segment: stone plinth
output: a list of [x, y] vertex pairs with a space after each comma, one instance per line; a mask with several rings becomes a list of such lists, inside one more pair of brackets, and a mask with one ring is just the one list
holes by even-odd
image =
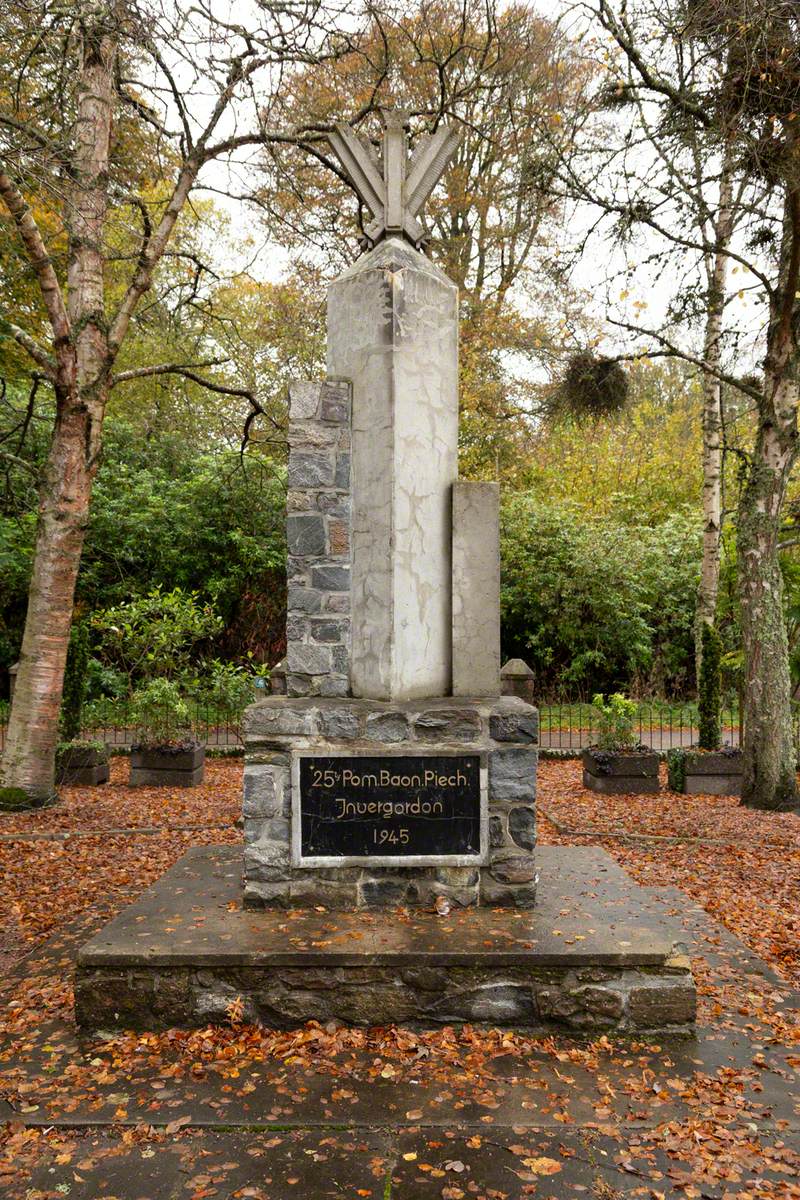
[[500, 561], [499, 538], [499, 484], [490, 482], [457, 481], [453, 484], [452, 505], [452, 601], [453, 605], [452, 664], [452, 691], [455, 696], [496, 696], [500, 694]]
[[[538, 729], [537, 710], [515, 698], [476, 699], [450, 698], [392, 704], [362, 700], [270, 696], [248, 708], [245, 719], [244, 848], [245, 904], [251, 907], [324, 905], [342, 910], [400, 904], [427, 906], [441, 896], [459, 906], [479, 904], [532, 907], [536, 893], [536, 875], [532, 852], [535, 842], [535, 803]], [[297, 762], [303, 754], [365, 756], [386, 760], [394, 756], [478, 755], [485, 792], [481, 844], [486, 852], [456, 861], [432, 853], [425, 861], [381, 863], [341, 861], [339, 865], [312, 866], [299, 863], [292, 791], [297, 784]]]
[[695, 1018], [695, 987], [678, 927], [646, 889], [635, 884], [604, 850], [593, 847], [543, 847], [536, 850], [541, 892], [535, 911], [455, 910], [444, 918], [428, 911], [401, 920], [396, 912], [337, 915], [332, 934], [330, 912], [292, 913], [289, 938], [286, 913], [245, 911], [240, 906], [240, 849], [231, 845], [194, 848], [155, 885], [86, 944], [79, 953], [75, 985], [76, 1018], [85, 1033], [122, 1028], [148, 1029], [227, 1023], [229, 1005], [238, 998], [246, 1021], [259, 1021], [271, 1027], [293, 1028], [311, 1019], [361, 1025], [469, 1023], [509, 1024], [541, 1030], [608, 1031], [688, 1030]]
[[352, 609], [351, 694], [382, 700], [403, 700], [449, 694], [451, 687], [451, 486], [457, 475], [458, 411], [458, 289], [423, 255], [398, 238], [390, 238], [362, 257], [330, 287], [328, 302], [328, 373], [331, 378], [348, 379], [352, 386]]

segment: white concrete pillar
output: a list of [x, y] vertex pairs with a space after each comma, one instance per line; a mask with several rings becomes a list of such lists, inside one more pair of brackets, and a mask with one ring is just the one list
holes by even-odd
[[328, 302], [328, 376], [352, 383], [352, 633], [351, 688], [354, 696], [378, 699], [415, 699], [449, 694], [451, 687], [451, 485], [457, 474], [458, 406], [458, 294], [456, 286], [423, 255], [399, 238], [388, 238], [362, 257], [330, 287]]
[[456, 481], [453, 486], [452, 503], [453, 537], [452, 563], [453, 571], [453, 661], [452, 666], [453, 696], [500, 696], [500, 563], [499, 540], [499, 484], [492, 482]]

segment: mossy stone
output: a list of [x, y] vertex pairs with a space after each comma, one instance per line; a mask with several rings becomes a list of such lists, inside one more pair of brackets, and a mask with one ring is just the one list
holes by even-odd
[[35, 807], [35, 804], [24, 789], [16, 787], [4, 787], [0, 789], [0, 811], [12, 812]]

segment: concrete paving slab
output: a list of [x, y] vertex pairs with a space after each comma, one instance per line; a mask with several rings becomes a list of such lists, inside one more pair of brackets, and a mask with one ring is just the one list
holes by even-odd
[[453, 911], [444, 919], [430, 911], [386, 912], [246, 911], [241, 908], [241, 849], [234, 846], [195, 847], [138, 900], [84, 945], [78, 957], [79, 967], [315, 965], [469, 965], [488, 963], [500, 966], [534, 962], [539, 966], [581, 967], [586, 965], [643, 966], [659, 964], [670, 955], [679, 936], [676, 925], [656, 903], [641, 904], [642, 889], [601, 848], [549, 846], [537, 848], [539, 883], [536, 910], [498, 910], [475, 908]]
[[73, 1145], [44, 1153], [32, 1172], [23, 1171], [21, 1180], [4, 1184], [3, 1194], [11, 1200], [34, 1196], [39, 1200], [68, 1196], [72, 1200], [180, 1200], [188, 1198], [245, 1196], [257, 1200], [318, 1200], [369, 1197], [382, 1200], [393, 1157], [392, 1138], [385, 1132], [335, 1130], [324, 1133], [304, 1131], [205, 1133], [172, 1137], [167, 1143], [144, 1137], [132, 1145], [107, 1135], [78, 1137]]

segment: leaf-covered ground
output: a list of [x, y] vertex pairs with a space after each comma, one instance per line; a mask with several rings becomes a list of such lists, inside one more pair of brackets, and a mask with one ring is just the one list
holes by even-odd
[[[232, 1024], [188, 1033], [122, 1035], [88, 1048], [78, 1043], [71, 1017], [71, 960], [82, 939], [165, 871], [192, 844], [239, 841], [241, 762], [211, 760], [203, 787], [186, 791], [126, 788], [126, 760], [117, 759], [111, 787], [67, 790], [58, 809], [1, 819], [0, 898], [6, 918], [6, 960], [30, 951], [6, 982], [0, 1047], [0, 1086], [7, 1122], [0, 1138], [0, 1194], [23, 1200], [101, 1197], [105, 1200], [368, 1197], [374, 1200], [540, 1200], [686, 1197], [690, 1200], [800, 1200], [800, 1028], [793, 985], [800, 981], [800, 818], [747, 812], [730, 799], [705, 797], [600, 797], [583, 790], [576, 762], [541, 762], [540, 839], [552, 842], [601, 842], [641, 883], [673, 889], [664, 898], [693, 941], [700, 1005], [698, 1041], [533, 1038], [523, 1032], [463, 1028], [350, 1030], [312, 1025], [288, 1034]], [[748, 948], [774, 968], [774, 973], [748, 956]]]
[[655, 796], [601, 796], [582, 788], [580, 766], [576, 761], [544, 761], [540, 763], [540, 841], [578, 844], [601, 843], [637, 881], [648, 886], [678, 886], [794, 984], [800, 987], [800, 815], [747, 810], [734, 797], [688, 796], [663, 791]]

